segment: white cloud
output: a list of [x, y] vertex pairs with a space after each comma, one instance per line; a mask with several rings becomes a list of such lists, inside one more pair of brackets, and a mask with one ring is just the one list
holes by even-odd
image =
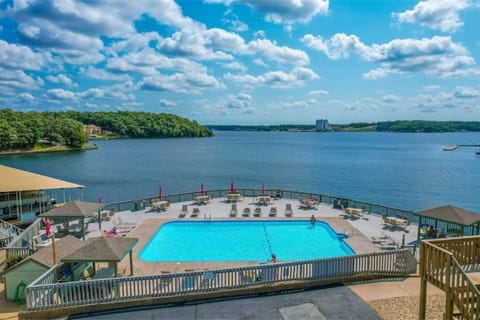
[[223, 67], [229, 69], [244, 71], [248, 70], [247, 69], [247, 67], [243, 64], [237, 61], [233, 62], [231, 62], [222, 64]]
[[310, 95], [317, 96], [321, 96], [328, 95], [328, 91], [324, 90], [313, 90], [307, 93]]
[[422, 73], [442, 77], [459, 77], [479, 75], [480, 69], [475, 66], [475, 62], [463, 46], [452, 41], [451, 37], [444, 37], [436, 36], [432, 38], [414, 39], [396, 39], [384, 44], [374, 44], [369, 46], [361, 42], [357, 36], [339, 33], [326, 40], [319, 36], [317, 37], [309, 34], [305, 35], [301, 40], [306, 45], [311, 48], [325, 53], [330, 59], [337, 60], [343, 58], [347, 58], [354, 53], [364, 60], [380, 64], [379, 68], [373, 69], [363, 75], [367, 79], [377, 79], [391, 74], [414, 73]]
[[240, 110], [244, 110], [251, 107], [252, 98], [251, 95], [245, 93], [241, 93], [237, 95], [228, 95], [227, 98], [226, 107], [230, 109]]
[[46, 77], [47, 80], [53, 83], [62, 84], [64, 84], [70, 87], [77, 87], [78, 85], [72, 81], [73, 80], [66, 75], [64, 74], [59, 74], [54, 76], [52, 75], [50, 75]]
[[299, 66], [308, 65], [309, 63], [309, 58], [307, 54], [303, 51], [296, 49], [292, 49], [288, 47], [284, 46], [279, 46], [275, 43], [267, 39], [258, 39], [252, 41], [247, 44], [247, 51], [251, 54], [260, 54], [264, 56], [268, 59], [274, 61], [282, 63], [287, 63]]
[[229, 73], [225, 74], [225, 79], [237, 82], [242, 84], [247, 87], [255, 87], [261, 85], [265, 85], [278, 88], [285, 88], [303, 85], [305, 81], [319, 78], [315, 72], [310, 69], [304, 68], [294, 68], [291, 73], [286, 73], [282, 71], [276, 71], [268, 72], [264, 74], [258, 76], [248, 75], [249, 74], [241, 75], [236, 75]]
[[47, 99], [56, 100], [72, 100], [76, 99], [76, 95], [75, 93], [71, 91], [58, 88], [54, 89], [49, 89], [46, 93], [45, 95]]
[[401, 13], [393, 13], [393, 16], [397, 18], [400, 22], [413, 23], [428, 27], [432, 29], [440, 30], [443, 32], [454, 32], [458, 30], [463, 26], [463, 22], [460, 20], [459, 13], [470, 6], [472, 4], [467, 0], [424, 0], [426, 1], [421, 1], [415, 6], [413, 10], [408, 10]]
[[17, 70], [5, 69], [0, 66], [0, 87], [4, 87], [3, 90], [8, 89], [8, 90], [13, 89], [33, 90], [36, 89], [44, 83], [39, 79], [35, 79], [21, 70]]
[[19, 69], [33, 70], [38, 71], [48, 62], [49, 56], [44, 54], [38, 53], [33, 51], [28, 47], [22, 45], [9, 43], [5, 41], [0, 39], [0, 67]]
[[386, 94], [388, 95], [383, 95], [381, 98], [383, 102], [388, 103], [390, 103], [398, 101], [400, 98], [398, 96], [390, 94]]
[[89, 67], [80, 67], [78, 72], [82, 75], [91, 79], [104, 80], [116, 80], [125, 81], [130, 79], [130, 77], [126, 74], [116, 74], [103, 69], [98, 69], [91, 66], [87, 66]]
[[459, 87], [455, 88], [453, 95], [455, 98], [468, 99], [472, 98], [476, 98], [480, 96], [480, 90], [466, 87]]
[[164, 99], [161, 99], [159, 102], [159, 106], [167, 108], [169, 108], [177, 106], [177, 103], [173, 101]]
[[265, 14], [267, 21], [271, 21], [275, 23], [285, 23], [289, 24], [297, 22], [307, 23], [314, 17], [319, 14], [324, 14], [328, 13], [329, 4], [329, 0], [280, 0], [282, 1], [271, 0], [207, 0], [206, 3], [224, 3], [225, 5], [229, 5], [234, 2], [244, 3], [250, 6], [256, 10]]
[[144, 77], [143, 80], [138, 83], [138, 88], [143, 90], [160, 91], [169, 91], [179, 93], [194, 94], [198, 94], [204, 90], [207, 89], [223, 88], [223, 84], [217, 81], [214, 77], [204, 73], [195, 73], [179, 73], [164, 75], [166, 74], [157, 74]]

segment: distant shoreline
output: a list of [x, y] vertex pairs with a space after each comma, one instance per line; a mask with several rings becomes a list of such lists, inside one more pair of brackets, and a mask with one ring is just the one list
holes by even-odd
[[1, 151], [0, 153], [0, 157], [6, 156], [19, 155], [25, 155], [38, 154], [51, 153], [68, 152], [83, 151], [94, 150], [98, 149], [97, 145], [85, 145], [79, 148], [76, 148], [64, 146], [57, 146], [46, 148], [39, 149], [35, 150], [21, 150], [5, 151]]

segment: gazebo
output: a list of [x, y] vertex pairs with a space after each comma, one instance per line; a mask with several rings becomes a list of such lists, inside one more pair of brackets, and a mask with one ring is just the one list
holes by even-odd
[[445, 232], [448, 234], [453, 234], [459, 236], [472, 235], [476, 235], [480, 234], [480, 214], [457, 207], [450, 205], [446, 205], [440, 206], [422, 210], [415, 213], [419, 219], [418, 225], [419, 225], [417, 236], [418, 240], [420, 236], [421, 226], [427, 224], [433, 226], [436, 231], [440, 227], [445, 228]]
[[96, 238], [91, 238], [86, 240], [84, 245], [76, 251], [66, 256], [61, 259], [62, 262], [93, 262], [94, 273], [98, 273], [94, 264], [99, 262], [108, 263], [110, 267], [112, 264], [114, 270], [113, 274], [115, 277], [118, 273], [118, 262], [122, 261], [125, 256], [129, 253], [130, 275], [133, 275], [133, 263], [132, 252], [133, 248], [138, 242], [139, 238], [129, 238], [115, 237], [113, 238], [100, 237]]
[[97, 213], [99, 224], [99, 230], [101, 230], [101, 221], [100, 212], [104, 205], [105, 204], [100, 203], [77, 201], [73, 201], [52, 209], [40, 215], [40, 217], [46, 217], [51, 218], [55, 220], [55, 218], [60, 219], [62, 218], [67, 219], [67, 224], [71, 220], [80, 220], [80, 224], [82, 229], [83, 239], [85, 241], [85, 218], [90, 216], [94, 213]]

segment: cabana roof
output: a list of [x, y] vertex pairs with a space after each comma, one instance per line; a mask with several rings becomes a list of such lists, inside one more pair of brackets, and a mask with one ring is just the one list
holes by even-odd
[[[63, 257], [67, 255], [72, 252], [76, 251], [84, 245], [83, 241], [78, 239], [71, 235], [65, 237], [58, 240], [55, 244], [55, 253], [58, 261]], [[51, 245], [35, 252], [31, 257], [30, 255], [30, 259], [47, 267], [50, 268], [54, 266], [53, 259], [53, 249], [52, 245]]]
[[2, 178], [0, 181], [0, 193], [9, 192], [32, 191], [57, 189], [78, 188], [83, 188], [84, 186], [69, 182], [57, 179], [34, 173], [1, 165], [0, 166], [0, 175]]
[[66, 262], [79, 262], [83, 261], [92, 262], [120, 262], [133, 248], [137, 243], [139, 239], [137, 238], [113, 238], [99, 237], [97, 238], [91, 238], [86, 240], [83, 246], [74, 252], [62, 258], [61, 261]]
[[445, 206], [440, 206], [422, 210], [415, 213], [416, 215], [435, 219], [457, 224], [459, 225], [468, 226], [480, 222], [480, 214], [460, 208], [450, 205], [443, 205]]
[[72, 201], [74, 202], [69, 202], [61, 206], [52, 209], [40, 215], [40, 217], [48, 217], [53, 218], [58, 217], [56, 218], [62, 217], [83, 218], [88, 216], [95, 212], [101, 210], [105, 205], [101, 203], [78, 201]]

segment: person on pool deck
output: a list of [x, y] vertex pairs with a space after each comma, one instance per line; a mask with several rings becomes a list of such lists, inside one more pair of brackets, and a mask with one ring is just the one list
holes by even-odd
[[313, 213], [310, 219], [310, 222], [313, 224], [315, 224], [316, 220], [315, 215], [314, 217]]
[[275, 254], [273, 253], [272, 252], [271, 259], [272, 264], [273, 263], [277, 263], [277, 258]]

